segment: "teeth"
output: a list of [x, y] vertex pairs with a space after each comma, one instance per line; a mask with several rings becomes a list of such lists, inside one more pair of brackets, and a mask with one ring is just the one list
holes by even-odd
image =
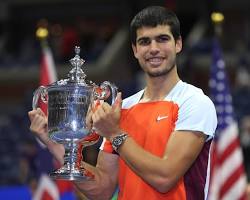
[[149, 61], [154, 62], [158, 62], [162, 60], [161, 58], [152, 58], [150, 59], [149, 60]]
[[163, 59], [161, 58], [151, 58], [147, 60], [152, 64], [156, 65], [161, 64], [161, 63]]

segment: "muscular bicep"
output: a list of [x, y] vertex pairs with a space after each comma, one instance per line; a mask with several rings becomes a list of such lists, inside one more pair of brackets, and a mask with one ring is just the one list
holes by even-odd
[[206, 135], [200, 132], [188, 131], [176, 131], [172, 133], [165, 150], [164, 157], [164, 158], [169, 164], [168, 166], [172, 168], [170, 170], [172, 174], [173, 182], [177, 182], [186, 172], [198, 156], [201, 151], [206, 140]]

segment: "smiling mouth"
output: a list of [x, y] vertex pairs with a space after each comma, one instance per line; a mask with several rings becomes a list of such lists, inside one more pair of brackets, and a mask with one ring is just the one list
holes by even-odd
[[148, 63], [149, 62], [152, 66], [157, 66], [161, 65], [164, 59], [164, 58], [159, 57], [156, 57], [152, 58], [146, 59]]

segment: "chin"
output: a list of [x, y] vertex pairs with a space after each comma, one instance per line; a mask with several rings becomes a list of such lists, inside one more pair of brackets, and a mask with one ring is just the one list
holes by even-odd
[[171, 72], [174, 67], [170, 67], [172, 68], [165, 68], [161, 69], [149, 70], [146, 72], [150, 77], [159, 77], [164, 76], [168, 74], [170, 73], [168, 72]]

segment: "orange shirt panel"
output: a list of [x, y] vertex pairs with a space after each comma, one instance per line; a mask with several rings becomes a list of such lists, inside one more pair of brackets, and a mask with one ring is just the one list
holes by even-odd
[[[178, 106], [172, 102], [162, 101], [158, 102], [142, 103], [137, 104], [129, 109], [123, 109], [120, 124], [121, 128], [128, 133], [135, 140], [137, 144], [144, 148], [147, 151], [159, 157], [163, 156], [168, 140], [172, 132], [173, 132], [178, 115]], [[166, 194], [159, 193], [153, 188], [145, 182], [138, 176], [126, 165], [122, 159], [120, 159], [119, 184], [119, 193], [118, 200], [137, 200], [141, 199], [154, 200], [167, 200], [165, 199], [174, 200], [186, 200], [186, 195], [183, 180], [181, 179], [177, 185], [170, 191]]]

